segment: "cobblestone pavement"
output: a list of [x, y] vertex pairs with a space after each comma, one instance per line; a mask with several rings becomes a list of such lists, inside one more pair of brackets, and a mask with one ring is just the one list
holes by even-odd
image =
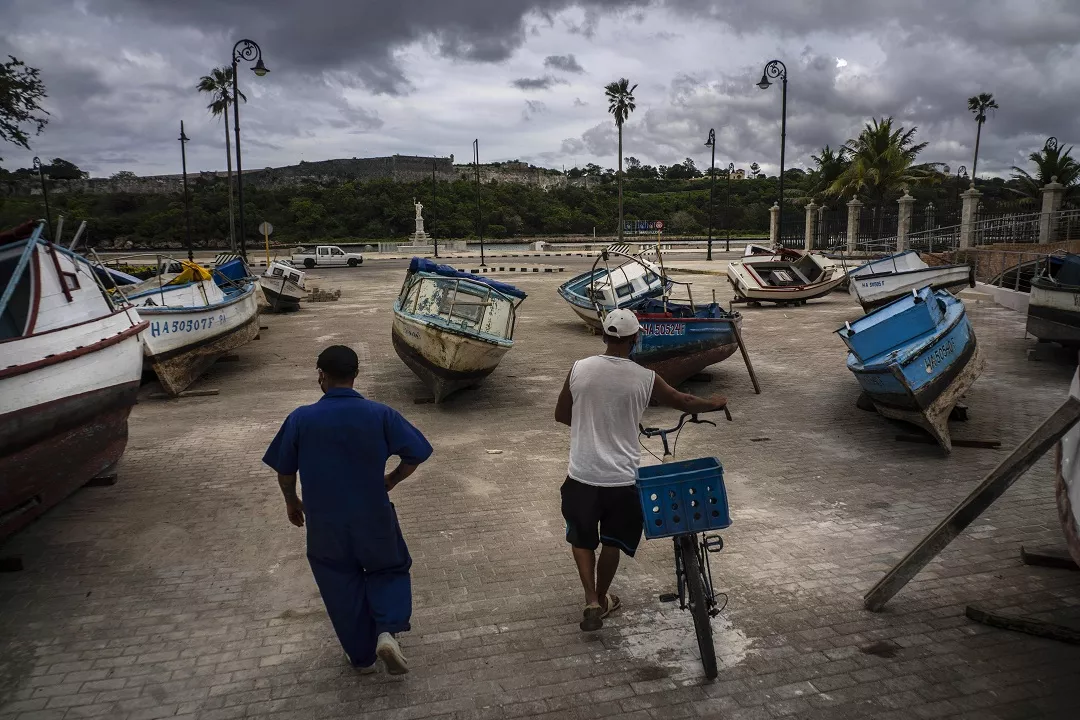
[[[653, 541], [622, 568], [615, 584], [625, 606], [600, 632], [584, 634], [577, 627], [583, 600], [558, 513], [558, 488], [564, 476], [569, 434], [551, 420], [554, 403], [570, 362], [600, 348], [554, 292], [571, 273], [512, 277], [530, 296], [520, 310], [516, 345], [486, 384], [443, 405], [415, 404], [422, 386], [395, 356], [390, 343], [391, 303], [400, 286], [403, 265], [371, 263], [357, 270], [311, 272], [314, 285], [343, 291], [340, 301], [306, 305], [295, 315], [265, 317], [261, 339], [240, 350], [240, 361], [218, 364], [196, 387], [221, 389], [220, 396], [169, 401], [142, 400], [132, 413], [130, 442], [115, 487], [83, 489], [0, 549], [0, 554], [22, 554], [26, 570], [0, 575], [0, 719], [25, 720], [96, 717], [148, 720], [155, 718], [591, 718], [974, 718], [1077, 717], [1080, 648], [972, 624], [962, 614], [967, 603], [1042, 617], [1080, 609], [1080, 574], [1021, 565], [1018, 546], [1062, 544], [1053, 503], [1051, 458], [1044, 459], [877, 615], [862, 610], [863, 593], [1065, 397], [1070, 368], [1025, 360], [1022, 317], [980, 302], [969, 309], [989, 366], [967, 397], [972, 420], [954, 426], [954, 437], [1002, 440], [1001, 451], [959, 448], [947, 459], [931, 446], [895, 442], [896, 426], [854, 407], [857, 391], [834, 330], [861, 311], [839, 293], [800, 308], [746, 308], [744, 332], [765, 392], [755, 395], [738, 355], [713, 369], [713, 379], [693, 391], [728, 393], [735, 422], [688, 428], [678, 446], [679, 457], [718, 455], [724, 462], [734, 520], [712, 569], [729, 603], [714, 623], [721, 676], [709, 683], [702, 676], [689, 614], [656, 599], [673, 581], [670, 543]], [[401, 639], [414, 669], [407, 677], [358, 676], [345, 667], [305, 561], [303, 532], [288, 525], [273, 475], [258, 460], [281, 421], [293, 407], [318, 399], [313, 358], [324, 345], [341, 342], [356, 348], [362, 359], [361, 392], [399, 408], [431, 438], [437, 454], [393, 494], [415, 563], [415, 628]], [[727, 299], [722, 278], [693, 276], [698, 297], [714, 286]], [[675, 412], [650, 408], [646, 418], [663, 423]]]

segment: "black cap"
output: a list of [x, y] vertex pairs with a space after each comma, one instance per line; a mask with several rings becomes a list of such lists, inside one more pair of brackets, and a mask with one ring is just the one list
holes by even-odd
[[337, 379], [350, 379], [358, 375], [358, 356], [351, 348], [341, 345], [335, 345], [327, 348], [318, 356], [317, 368], [322, 370], [331, 377]]

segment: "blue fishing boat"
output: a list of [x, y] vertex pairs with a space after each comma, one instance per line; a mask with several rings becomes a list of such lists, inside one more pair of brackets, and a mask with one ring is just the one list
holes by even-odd
[[962, 302], [947, 292], [924, 287], [845, 325], [837, 331], [849, 349], [847, 365], [881, 414], [885, 417], [907, 421], [926, 429], [947, 453], [952, 445], [947, 422], [953, 408], [979, 375], [983, 367], [975, 337]]
[[623, 251], [624, 246], [611, 246], [600, 254], [591, 270], [569, 280], [558, 288], [558, 293], [578, 316], [596, 332], [602, 332], [600, 317], [618, 308], [633, 308], [646, 300], [663, 296], [672, 286], [671, 281], [665, 278], [662, 268], [645, 257], [651, 250], [633, 256]]
[[700, 307], [693, 304], [648, 299], [634, 308], [642, 328], [631, 357], [636, 362], [657, 372], [668, 384], [675, 386], [712, 365], [728, 358], [738, 349], [738, 330], [743, 319], [738, 312], [726, 312], [715, 302]]

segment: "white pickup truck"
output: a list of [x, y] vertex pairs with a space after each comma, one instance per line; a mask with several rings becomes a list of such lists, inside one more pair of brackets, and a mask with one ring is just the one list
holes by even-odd
[[347, 253], [336, 246], [317, 246], [313, 252], [301, 247], [296, 249], [291, 255], [291, 261], [297, 267], [302, 266], [306, 268], [342, 266], [356, 267], [363, 263], [363, 256], [358, 253]]

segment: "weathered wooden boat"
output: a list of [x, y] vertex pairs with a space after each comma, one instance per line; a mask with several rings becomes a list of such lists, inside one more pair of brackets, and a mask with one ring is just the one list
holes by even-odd
[[650, 249], [636, 255], [625, 253], [617, 246], [611, 246], [603, 251], [590, 271], [574, 277], [558, 288], [558, 293], [584, 322], [597, 333], [602, 331], [600, 318], [616, 308], [631, 308], [650, 298], [660, 297], [671, 288], [671, 282], [665, 279], [662, 267], [647, 258], [657, 252]]
[[0, 539], [18, 530], [91, 479], [112, 467], [124, 453], [128, 436], [128, 419], [140, 382], [142, 358], [141, 334], [148, 326], [135, 310], [110, 298], [98, 282], [92, 265], [85, 259], [41, 238], [43, 224], [29, 223], [0, 235], [0, 450]]
[[801, 257], [803, 253], [797, 250], [781, 246], [775, 249], [765, 245], [752, 243], [748, 243], [744, 246], [743, 257], [765, 257], [774, 256], [778, 259], [790, 261], [796, 261]]
[[301, 301], [307, 294], [304, 282], [305, 273], [288, 263], [280, 261], [272, 261], [268, 266], [266, 271], [259, 277], [259, 283], [268, 304], [274, 312], [286, 312], [298, 310]]
[[795, 261], [766, 257], [748, 257], [730, 262], [727, 271], [728, 280], [735, 292], [737, 301], [764, 302], [803, 304], [808, 300], [820, 297], [830, 292], [848, 279], [842, 267], [816, 253], [806, 253]]
[[138, 285], [116, 286], [113, 291], [135, 306], [150, 324], [144, 339], [145, 362], [153, 369], [166, 393], [175, 397], [187, 388], [221, 356], [251, 341], [259, 332], [258, 311], [255, 287], [242, 260], [237, 259], [224, 264], [211, 272], [191, 262], [169, 260], [172, 267], [179, 263], [180, 272], [162, 272]]
[[849, 294], [858, 301], [865, 311], [879, 307], [922, 287], [934, 289], [951, 290], [965, 286], [975, 287], [975, 266], [963, 264], [932, 266], [923, 261], [917, 252], [909, 250], [860, 265], [850, 271]]
[[685, 303], [654, 299], [649, 299], [634, 309], [641, 325], [641, 331], [631, 357], [638, 363], [655, 371], [670, 385], [676, 386], [710, 366], [726, 359], [738, 350], [737, 332], [743, 317], [737, 312], [726, 312], [716, 302], [701, 306], [691, 302]]
[[849, 349], [847, 365], [882, 416], [909, 422], [927, 430], [948, 454], [953, 446], [947, 423], [952, 410], [984, 368], [963, 302], [945, 291], [921, 288], [846, 325], [837, 331]]
[[1031, 280], [1031, 292], [1028, 306], [1027, 331], [1042, 341], [1071, 346], [1080, 345], [1080, 255], [1068, 254], [1058, 262], [1047, 261], [1043, 270]]
[[[1057, 447], [1056, 468], [1056, 497], [1060, 520], [1070, 553], [1076, 563], [1080, 565], [1080, 425], [1076, 425], [1063, 437]], [[1069, 394], [1075, 398], [1080, 398], [1080, 367], [1074, 374]]]
[[509, 284], [463, 272], [427, 259], [413, 257], [394, 308], [392, 342], [397, 354], [431, 391], [437, 403], [457, 391], [476, 384], [493, 372], [503, 357], [512, 348], [517, 308], [526, 297], [526, 293]]

